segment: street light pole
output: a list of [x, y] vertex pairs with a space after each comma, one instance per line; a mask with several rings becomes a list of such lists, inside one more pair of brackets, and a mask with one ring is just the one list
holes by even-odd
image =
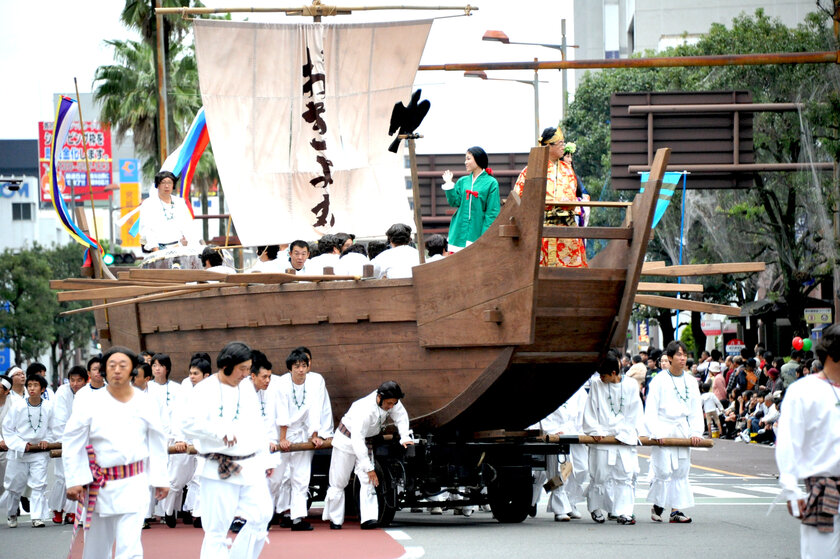
[[[539, 136], [539, 88], [538, 69], [534, 69], [534, 80], [525, 80], [494, 78], [489, 78], [484, 71], [464, 71], [464, 77], [476, 77], [486, 81], [504, 81], [522, 83], [534, 87], [534, 126], [535, 146], [538, 142]], [[535, 64], [539, 63], [536, 57], [534, 60]]]
[[[561, 54], [561, 60], [565, 62], [567, 58], [567, 48], [577, 48], [579, 45], [568, 45], [566, 41], [566, 19], [561, 19], [561, 44], [552, 44], [525, 42], [518, 42], [510, 41], [509, 37], [502, 31], [496, 30], [489, 30], [484, 33], [482, 40], [499, 42], [505, 44], [538, 46], [560, 50]], [[562, 115], [561, 120], [565, 119], [567, 110], [567, 78], [566, 69], [561, 69], [562, 83], [562, 101], [561, 105]], [[538, 95], [535, 86], [535, 98]], [[535, 75], [539, 69], [535, 67]], [[539, 132], [536, 133], [538, 138]], [[535, 76], [535, 84], [537, 79]], [[537, 128], [539, 127], [537, 122]]]

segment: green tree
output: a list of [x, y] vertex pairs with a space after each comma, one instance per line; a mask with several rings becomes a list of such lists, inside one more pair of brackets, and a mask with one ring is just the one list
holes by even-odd
[[[50, 340], [50, 361], [51, 369], [59, 378], [64, 376], [72, 363], [71, 358], [76, 349], [83, 348], [90, 344], [92, 333], [95, 326], [93, 314], [89, 312], [63, 316], [59, 313], [85, 306], [86, 303], [75, 301], [57, 303], [52, 319], [53, 334]], [[83, 258], [84, 248], [76, 243], [70, 243], [63, 246], [55, 246], [48, 249], [38, 246], [34, 247], [33, 251], [44, 258], [50, 267], [50, 279], [64, 279], [70, 277], [77, 277]]]
[[17, 252], [7, 249], [0, 253], [0, 301], [6, 308], [5, 312], [0, 312], [0, 329], [7, 345], [15, 352], [15, 364], [19, 366], [26, 360], [34, 360], [48, 348], [52, 333], [52, 319], [56, 307], [55, 298], [49, 287], [50, 268], [48, 263], [33, 251], [25, 250]]
[[[836, 161], [838, 143], [829, 141], [840, 136], [839, 115], [832, 107], [840, 106], [838, 69], [832, 65], [782, 65], [741, 67], [633, 69], [606, 71], [584, 77], [564, 124], [567, 137], [582, 146], [575, 159], [578, 172], [588, 178], [588, 184], [607, 181], [609, 170], [609, 96], [622, 91], [685, 91], [749, 89], [755, 102], [805, 101], [807, 108], [800, 113], [756, 113], [753, 122], [755, 151], [758, 162], [799, 162], [832, 156]], [[726, 191], [701, 194], [690, 192], [686, 202], [688, 209], [694, 196], [705, 211], [687, 215], [686, 228], [695, 232], [686, 236], [685, 263], [751, 259], [764, 260], [772, 265], [769, 297], [785, 300], [788, 318], [797, 332], [804, 332], [802, 312], [808, 293], [837, 268], [838, 249], [835, 238], [825, 226], [825, 208], [836, 202], [831, 182], [806, 172], [796, 173], [755, 173], [754, 187], [747, 191]], [[828, 27], [831, 20], [823, 14], [811, 14], [797, 28], [789, 28], [777, 19], [768, 18], [760, 8], [753, 16], [741, 15], [728, 28], [716, 23], [698, 43], [662, 52], [667, 56], [834, 50], [838, 46]], [[752, 301], [756, 292], [756, 278], [704, 278], [704, 300], [722, 303]], [[675, 263], [680, 241], [673, 227], [679, 224], [679, 202], [676, 198], [655, 232], [649, 251], [651, 258]], [[703, 342], [698, 316], [692, 323], [694, 337]], [[615, 199], [616, 193], [600, 193], [600, 199]], [[660, 324], [671, 324], [669, 319], [661, 313]]]

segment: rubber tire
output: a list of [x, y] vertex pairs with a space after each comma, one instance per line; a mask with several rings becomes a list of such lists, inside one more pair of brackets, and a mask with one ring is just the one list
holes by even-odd
[[488, 487], [488, 499], [494, 518], [501, 523], [521, 523], [527, 518], [531, 508], [532, 492], [532, 484], [523, 482], [517, 483], [517, 479], [499, 480]]

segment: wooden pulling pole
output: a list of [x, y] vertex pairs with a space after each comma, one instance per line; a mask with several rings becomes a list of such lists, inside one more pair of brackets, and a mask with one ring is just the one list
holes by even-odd
[[[34, 449], [26, 452], [43, 452], [50, 451], [50, 458], [58, 458], [62, 456], [61, 443], [49, 443], [48, 449]], [[312, 450], [316, 450], [314, 444], [310, 442], [304, 443], [292, 443], [290, 450], [282, 450], [278, 449], [275, 451], [284, 453], [291, 452]], [[175, 446], [168, 446], [168, 454], [188, 454], [193, 455], [198, 454], [197, 449], [192, 445], [188, 445], [186, 451], [177, 450]], [[332, 438], [324, 439], [321, 449], [332, 449]]]
[[[52, 451], [56, 449], [61, 449], [61, 443], [48, 443], [45, 448], [35, 447], [30, 448], [30, 449], [25, 451], [25, 453], [36, 453]], [[0, 452], [7, 452], [7, 450], [0, 450]]]
[[[625, 443], [619, 441], [613, 436], [605, 436], [596, 441], [594, 437], [582, 435], [557, 435], [551, 434], [545, 436], [545, 441], [549, 443], [561, 443], [566, 442], [574, 444], [594, 444], [621, 445]], [[640, 437], [641, 446], [691, 447], [701, 447], [708, 448], [713, 447], [713, 441], [710, 439], [702, 439], [700, 444], [696, 445], [692, 445], [690, 438], [665, 438], [656, 440], [645, 437]]]

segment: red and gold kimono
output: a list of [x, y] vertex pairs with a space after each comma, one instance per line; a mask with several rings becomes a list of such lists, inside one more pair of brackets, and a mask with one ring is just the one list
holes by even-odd
[[[587, 267], [586, 259], [585, 244], [582, 239], [565, 239], [543, 238], [540, 259], [540, 266], [557, 267]], [[548, 161], [546, 189], [546, 202], [552, 202], [570, 200], [577, 201], [577, 180], [571, 165], [561, 160], [555, 163]], [[515, 188], [518, 194], [522, 196], [527, 170], [527, 166], [519, 176], [515, 184]], [[577, 206], [564, 208], [572, 212], [576, 224], [581, 214], [581, 208]], [[544, 225], [557, 226], [563, 224], [547, 216]], [[550, 212], [559, 207], [555, 206], [546, 206], [546, 212]]]

